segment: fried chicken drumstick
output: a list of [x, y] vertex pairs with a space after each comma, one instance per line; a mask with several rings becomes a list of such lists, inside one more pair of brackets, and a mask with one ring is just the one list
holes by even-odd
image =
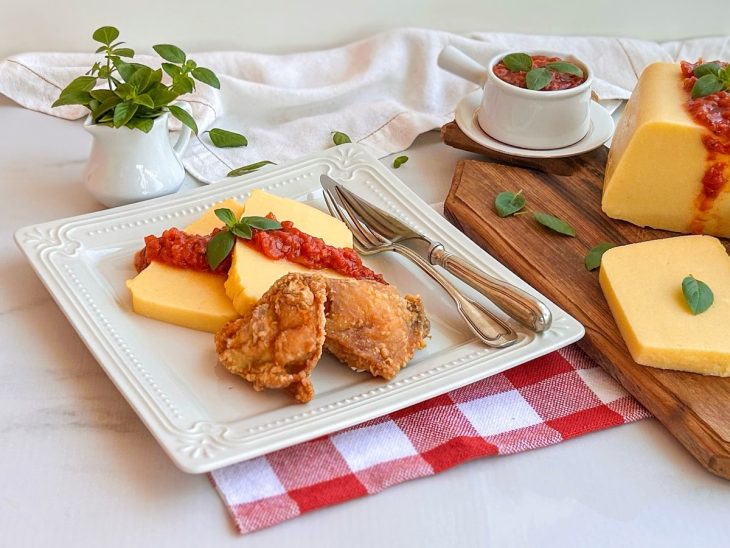
[[255, 390], [267, 388], [287, 388], [300, 403], [310, 401], [314, 394], [309, 375], [319, 359], [324, 346], [341, 361], [357, 371], [369, 371], [375, 376], [391, 379], [407, 364], [416, 350], [425, 347], [430, 325], [420, 297], [408, 295], [402, 299], [394, 287], [370, 280], [332, 279], [317, 275], [288, 274], [279, 279], [262, 297], [247, 316], [229, 322], [214, 336], [220, 362], [230, 371], [253, 383]]

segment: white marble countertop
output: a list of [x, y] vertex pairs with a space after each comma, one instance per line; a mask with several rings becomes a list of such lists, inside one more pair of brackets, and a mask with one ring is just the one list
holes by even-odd
[[[727, 546], [729, 528], [727, 514], [730, 504], [730, 483], [708, 474], [654, 419], [602, 431], [541, 450], [474, 461], [430, 478], [407, 482], [378, 494], [318, 511], [242, 538], [236, 533], [219, 498], [205, 476], [188, 475], [175, 468], [91, 356], [15, 246], [11, 235], [20, 226], [100, 209], [79, 182], [91, 141], [78, 123], [66, 122], [22, 109], [0, 97], [0, 271], [2, 275], [0, 287], [0, 532], [3, 546], [287, 546], [415, 546]], [[428, 202], [443, 201], [457, 159], [474, 156], [442, 145], [435, 131], [420, 138], [408, 153], [411, 161], [397, 173]]]

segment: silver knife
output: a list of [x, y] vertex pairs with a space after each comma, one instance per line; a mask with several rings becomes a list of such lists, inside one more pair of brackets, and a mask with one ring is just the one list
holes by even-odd
[[394, 244], [405, 245], [433, 265], [438, 265], [472, 287], [490, 300], [503, 311], [526, 327], [538, 333], [549, 329], [552, 320], [550, 311], [543, 303], [515, 286], [488, 274], [464, 259], [447, 251], [443, 244], [415, 231], [393, 216], [355, 194], [327, 175], [321, 175], [320, 180], [323, 187], [332, 189], [337, 187], [360, 217], [363, 222]]

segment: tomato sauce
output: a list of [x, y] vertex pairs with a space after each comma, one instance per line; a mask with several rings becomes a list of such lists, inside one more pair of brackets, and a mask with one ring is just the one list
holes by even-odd
[[[570, 74], [553, 71], [553, 77], [550, 83], [539, 91], [555, 91], [574, 88], [580, 85], [586, 80], [585, 76], [582, 77]], [[513, 72], [501, 61], [493, 66], [493, 73], [500, 79], [508, 83], [521, 88], [527, 89], [526, 78], [527, 71]], [[546, 64], [564, 60], [558, 57], [551, 57], [539, 55], [531, 56], [533, 68], [537, 68], [544, 67]]]
[[[287, 260], [316, 270], [331, 269], [340, 274], [357, 279], [373, 280], [382, 283], [387, 283], [381, 275], [364, 266], [359, 255], [352, 248], [340, 248], [328, 245], [321, 239], [305, 233], [295, 228], [291, 222], [283, 220], [281, 229], [266, 231], [252, 229], [252, 239], [247, 241], [248, 245], [273, 260]], [[226, 275], [231, 265], [231, 254], [213, 271], [209, 267], [206, 256], [207, 245], [211, 238], [221, 231], [217, 228], [207, 236], [189, 234], [176, 228], [171, 228], [164, 231], [160, 237], [152, 235], [145, 237], [145, 247], [134, 256], [135, 269], [140, 272], [154, 260], [176, 267]], [[275, 218], [270, 213], [269, 218]]]
[[[135, 255], [135, 268], [139, 273], [153, 261], [156, 261], [181, 268], [205, 272], [211, 272], [206, 256], [207, 245], [210, 239], [221, 230], [216, 228], [210, 235], [203, 236], [190, 234], [173, 227], [164, 231], [160, 237], [149, 235], [145, 237], [145, 247]], [[231, 264], [230, 254], [213, 272], [221, 274], [227, 274]]]
[[[730, 149], [730, 94], [725, 90], [702, 97], [689, 98], [686, 105], [689, 113], [694, 121], [708, 129], [709, 133], [703, 137], [703, 143], [707, 152], [707, 166], [702, 179], [702, 189], [695, 201], [696, 215], [689, 229], [694, 233], [702, 233], [707, 219], [707, 215], [721, 193], [728, 189], [728, 176]], [[684, 89], [690, 93], [697, 79], [693, 74], [694, 68], [703, 63], [700, 59], [696, 63], [680, 62]], [[728, 63], [718, 62], [724, 68]]]
[[312, 269], [322, 269], [329, 268], [340, 274], [357, 279], [373, 280], [382, 283], [386, 283], [381, 275], [364, 266], [359, 255], [352, 248], [338, 248], [327, 244], [321, 239], [305, 233], [294, 227], [292, 222], [282, 221], [282, 229], [265, 231], [255, 230], [251, 239], [249, 245], [271, 259], [278, 260], [285, 259]]

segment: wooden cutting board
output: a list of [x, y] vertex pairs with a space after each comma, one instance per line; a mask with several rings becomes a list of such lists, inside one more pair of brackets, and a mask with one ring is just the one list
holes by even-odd
[[[607, 149], [602, 147], [593, 152], [569, 159], [528, 162], [530, 168], [504, 164], [524, 164], [523, 160], [491, 154], [489, 161], [463, 160], [457, 164], [450, 191], [445, 203], [445, 215], [461, 230], [529, 283], [584, 324], [587, 334], [578, 344], [649, 410], [695, 457], [706, 469], [719, 476], [730, 479], [730, 379], [656, 369], [639, 365], [633, 361], [615, 324], [599, 285], [597, 271], [587, 272], [583, 262], [587, 251], [599, 242], [630, 243], [677, 235], [669, 232], [640, 228], [628, 223], [610, 219], [599, 209]], [[499, 218], [492, 207], [498, 192], [523, 190], [530, 208], [558, 215], [576, 229], [577, 238], [565, 237], [541, 227], [528, 215], [506, 218]], [[442, 137], [447, 144], [475, 152], [487, 152], [467, 139], [453, 123], [442, 128]]]

